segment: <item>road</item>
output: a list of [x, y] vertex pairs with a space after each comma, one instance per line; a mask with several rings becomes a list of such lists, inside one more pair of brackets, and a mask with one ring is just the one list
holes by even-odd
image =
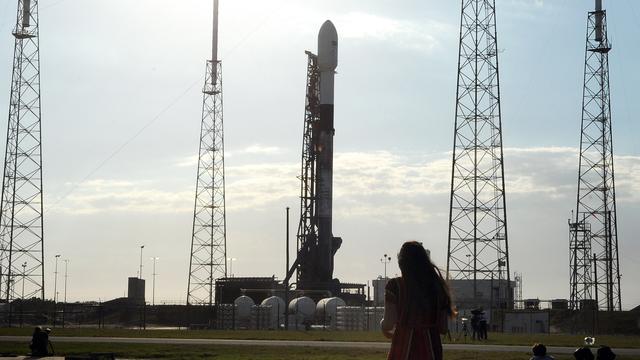
[[[121, 343], [146, 344], [204, 345], [262, 346], [291, 347], [349, 348], [388, 349], [390, 343], [380, 342], [351, 342], [329, 341], [302, 341], [280, 340], [246, 340], [224, 339], [195, 339], [173, 338], [133, 338], [111, 337], [67, 337], [55, 336], [51, 338], [53, 343]], [[509, 352], [530, 353], [530, 346], [492, 345], [464, 344], [445, 344], [443, 349], [448, 350], [495, 352]], [[572, 354], [576, 348], [570, 347], [558, 347], [550, 346], [547, 351], [552, 354]], [[0, 336], [0, 342], [29, 342], [31, 338], [27, 336]], [[613, 349], [618, 356], [640, 356], [640, 349]]]

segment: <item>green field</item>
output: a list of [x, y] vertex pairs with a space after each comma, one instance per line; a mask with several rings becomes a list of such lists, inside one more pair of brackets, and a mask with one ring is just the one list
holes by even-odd
[[[56, 354], [67, 355], [80, 355], [95, 352], [114, 352], [119, 357], [133, 358], [172, 359], [178, 358], [183, 359], [247, 360], [251, 359], [270, 360], [283, 359], [312, 360], [378, 360], [386, 358], [386, 350], [356, 349], [308, 348], [304, 347], [296, 348], [229, 346], [191, 345], [156, 345], [134, 344], [56, 344]], [[503, 353], [456, 351], [445, 351], [446, 360], [518, 360], [527, 359], [531, 356], [523, 353]], [[5, 353], [12, 352], [16, 354], [24, 353], [26, 345], [22, 343], [0, 343]], [[572, 359], [570, 355], [556, 356], [556, 360], [568, 360]], [[620, 357], [621, 360], [640, 360], [640, 358]]]
[[[239, 331], [191, 330], [133, 330], [127, 329], [57, 328], [53, 330], [52, 336], [110, 337], [151, 338], [186, 338], [219, 339], [270, 340], [344, 341], [371, 342], [379, 342], [388, 341], [380, 333], [370, 332], [312, 331]], [[545, 334], [533, 335], [526, 334], [522, 335], [514, 334], [489, 333], [489, 341], [482, 343], [501, 345], [530, 345], [537, 342], [541, 342], [549, 346], [559, 346], [578, 347], [583, 343], [584, 335]], [[616, 348], [640, 348], [640, 336], [621, 336], [606, 335], [602, 336], [595, 336], [597, 345], [603, 344]], [[0, 335], [17, 335], [30, 336], [32, 328], [0, 328]], [[445, 343], [450, 342], [464, 343], [464, 341], [450, 341], [445, 337]], [[467, 343], [481, 343], [468, 340]]]

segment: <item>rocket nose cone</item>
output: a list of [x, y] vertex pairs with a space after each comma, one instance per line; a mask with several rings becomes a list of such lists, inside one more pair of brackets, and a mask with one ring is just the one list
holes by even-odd
[[321, 71], [334, 70], [336, 69], [338, 62], [338, 37], [336, 28], [330, 20], [327, 20], [322, 26], [319, 32], [318, 39], [318, 65]]

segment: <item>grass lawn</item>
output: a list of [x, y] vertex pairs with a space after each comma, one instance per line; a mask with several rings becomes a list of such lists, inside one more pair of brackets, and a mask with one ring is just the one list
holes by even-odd
[[[328, 331], [249, 331], [183, 330], [134, 330], [128, 329], [56, 328], [52, 332], [53, 337], [58, 336], [113, 337], [152, 338], [187, 338], [220, 339], [273, 340], [343, 341], [372, 342], [389, 341], [377, 332], [352, 332]], [[546, 334], [531, 335], [527, 334], [512, 334], [490, 333], [488, 344], [511, 345], [531, 345], [536, 342], [541, 342], [549, 346], [561, 346], [578, 347], [583, 343], [584, 335]], [[596, 337], [596, 345], [602, 344], [617, 348], [640, 348], [640, 336], [623, 336], [605, 335]], [[7, 335], [19, 335], [30, 336], [33, 328], [0, 328], [0, 336]], [[470, 340], [466, 343], [479, 343]], [[445, 343], [450, 341], [445, 338]]]
[[[378, 360], [386, 358], [386, 351], [371, 349], [338, 349], [297, 347], [293, 348], [275, 347], [218, 346], [202, 345], [163, 345], [131, 344], [83, 344], [61, 343], [55, 345], [57, 354], [64, 355], [79, 355], [94, 352], [114, 352], [119, 357], [155, 359], [170, 359], [174, 358], [187, 359], [245, 360], [254, 359], [268, 360], [285, 359], [310, 360]], [[530, 355], [523, 353], [502, 353], [459, 351], [445, 351], [445, 360], [517, 360], [528, 359]], [[22, 343], [0, 343], [2, 347], [2, 352], [20, 354], [25, 352], [26, 345]], [[566, 355], [556, 356], [556, 360], [570, 360], [573, 356]], [[640, 360], [640, 358], [620, 357], [621, 360]]]

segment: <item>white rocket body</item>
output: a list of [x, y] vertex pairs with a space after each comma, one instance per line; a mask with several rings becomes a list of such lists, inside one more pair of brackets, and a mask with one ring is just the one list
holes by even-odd
[[321, 281], [331, 281], [333, 277], [333, 257], [339, 246], [338, 240], [334, 240], [332, 229], [333, 156], [334, 118], [334, 86], [335, 70], [338, 64], [338, 39], [337, 32], [332, 22], [327, 20], [321, 27], [318, 38], [318, 66], [320, 74], [320, 91], [319, 108], [320, 116], [316, 148], [317, 153], [316, 184], [318, 227], [319, 276]]

